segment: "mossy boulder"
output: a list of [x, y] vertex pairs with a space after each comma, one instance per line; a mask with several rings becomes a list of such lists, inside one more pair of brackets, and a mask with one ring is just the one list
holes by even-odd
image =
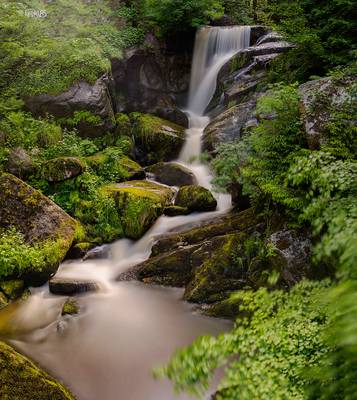
[[164, 213], [166, 216], [175, 217], [173, 216], [187, 215], [191, 213], [191, 212], [188, 208], [184, 207], [174, 206], [169, 206], [164, 209]]
[[0, 276], [4, 279], [19, 279], [24, 280], [26, 284], [37, 285], [42, 284], [55, 272], [71, 246], [78, 229], [78, 223], [48, 198], [21, 180], [10, 174], [2, 174], [0, 178], [0, 229], [6, 232], [14, 230], [23, 236], [25, 243], [23, 247], [27, 251], [36, 249], [36, 263], [30, 260], [24, 265], [25, 258], [17, 257], [11, 258], [9, 253], [4, 255], [4, 259], [0, 259]]
[[87, 158], [86, 160], [89, 165], [96, 173], [98, 175], [109, 181], [120, 182], [133, 179], [141, 179], [145, 177], [145, 173], [141, 166], [127, 156], [123, 154], [120, 148], [110, 147], [105, 149], [105, 150]]
[[139, 162], [145, 165], [149, 165], [164, 161], [169, 161], [176, 158], [179, 154], [185, 139], [185, 128], [176, 124], [158, 117], [148, 114], [133, 113], [129, 115], [133, 124], [132, 130], [136, 148], [136, 155]]
[[7, 344], [0, 342], [0, 387], [1, 399], [18, 400], [74, 400], [74, 398], [66, 388], [42, 370], [26, 357], [20, 354]]
[[195, 176], [191, 170], [177, 163], [173, 162], [166, 163], [162, 162], [148, 167], [146, 171], [154, 175], [155, 180], [161, 183], [171, 186], [177, 186], [179, 187], [187, 185], [194, 185], [198, 183]]
[[146, 181], [130, 181], [119, 184], [113, 184], [103, 187], [102, 191], [112, 196], [115, 200], [121, 223], [123, 228], [124, 234], [127, 238], [137, 239], [141, 237], [163, 213], [165, 206], [171, 203], [174, 194], [172, 190], [166, 186]]
[[217, 206], [217, 202], [210, 191], [202, 186], [194, 185], [188, 185], [181, 187], [176, 197], [175, 202], [175, 206], [184, 207], [192, 211], [211, 211], [215, 210]]
[[123, 113], [118, 113], [115, 115], [116, 129], [116, 135], [119, 136], [131, 136], [132, 127], [130, 119], [128, 115]]
[[84, 171], [85, 167], [81, 160], [76, 157], [60, 157], [47, 161], [41, 165], [40, 171], [41, 177], [51, 183], [57, 182], [61, 182], [75, 177], [79, 175]]
[[5, 294], [8, 299], [13, 300], [18, 299], [22, 294], [24, 290], [24, 281], [20, 280], [11, 280], [7, 281], [4, 281], [0, 282], [0, 290]]

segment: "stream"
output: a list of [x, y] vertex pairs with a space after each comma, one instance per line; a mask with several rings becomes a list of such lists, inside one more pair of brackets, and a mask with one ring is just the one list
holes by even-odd
[[[100, 284], [101, 291], [79, 296], [80, 313], [76, 316], [60, 316], [65, 297], [51, 295], [47, 285], [40, 288], [32, 288], [30, 298], [18, 307], [12, 319], [12, 344], [39, 364], [67, 386], [78, 400], [154, 400], [189, 399], [188, 395], [174, 396], [170, 382], [163, 380], [153, 380], [152, 369], [167, 362], [175, 350], [189, 344], [197, 337], [206, 334], [217, 334], [231, 328], [231, 322], [206, 317], [194, 311], [194, 306], [182, 301], [183, 289], [170, 288], [148, 285], [138, 282], [116, 282], [115, 278], [121, 273], [147, 259], [157, 236], [180, 229], [186, 225], [227, 213], [231, 207], [231, 198], [228, 194], [214, 193], [218, 204], [216, 212], [196, 213], [185, 216], [170, 217], [162, 216], [143, 238], [136, 242], [124, 238], [110, 245], [108, 257], [102, 260], [73, 261], [69, 260], [61, 264], [56, 277], [95, 281]], [[250, 27], [204, 27], [197, 32], [191, 76], [189, 99], [186, 112], [189, 119], [189, 127], [186, 133], [186, 141], [177, 162], [191, 169], [200, 185], [212, 190], [211, 182], [212, 178], [209, 168], [200, 161], [202, 133], [210, 120], [204, 113], [215, 92], [218, 73], [224, 64], [242, 48], [249, 46]]]

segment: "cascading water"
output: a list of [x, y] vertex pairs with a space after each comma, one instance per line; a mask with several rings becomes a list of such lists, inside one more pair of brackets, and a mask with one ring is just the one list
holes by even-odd
[[[185, 395], [174, 397], [169, 382], [153, 380], [150, 372], [154, 365], [165, 363], [176, 348], [189, 344], [199, 335], [210, 333], [215, 334], [229, 327], [228, 323], [193, 314], [191, 306], [181, 301], [182, 290], [149, 286], [136, 282], [115, 282], [114, 278], [121, 272], [147, 259], [156, 236], [192, 222], [200, 221], [228, 211], [231, 205], [230, 196], [216, 193], [218, 204], [217, 211], [213, 213], [197, 213], [186, 216], [161, 217], [149, 232], [138, 242], [122, 239], [110, 246], [110, 256], [107, 260], [69, 261], [62, 264], [57, 274], [60, 277], [95, 280], [101, 284], [102, 291], [79, 298], [81, 309], [79, 316], [74, 318], [62, 318], [60, 314], [64, 299], [51, 295], [47, 286], [33, 290], [30, 299], [12, 313], [11, 307], [3, 317], [0, 312], [0, 332], [6, 332], [13, 338], [12, 343], [64, 382], [73, 392], [79, 400], [116, 400], [120, 398], [127, 400], [153, 400], [188, 399]], [[196, 37], [187, 114], [191, 123], [186, 135], [186, 141], [178, 161], [194, 171], [200, 185], [211, 189], [211, 177], [209, 169], [200, 162], [202, 132], [210, 120], [204, 113], [215, 91], [217, 76], [222, 66], [241, 49], [249, 45], [250, 27], [226, 27], [212, 28], [206, 27], [199, 30]], [[4, 320], [11, 321], [6, 328], [1, 324]]]

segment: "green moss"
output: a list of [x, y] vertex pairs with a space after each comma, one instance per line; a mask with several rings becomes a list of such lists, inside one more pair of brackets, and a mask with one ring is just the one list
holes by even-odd
[[175, 205], [177, 206], [184, 207], [192, 211], [210, 211], [215, 210], [217, 206], [217, 202], [210, 191], [200, 186], [192, 185], [188, 185], [186, 186], [182, 186], [179, 191], [175, 200]]
[[8, 305], [8, 300], [4, 293], [0, 292], [0, 310]]
[[6, 281], [0, 282], [0, 290], [6, 295], [8, 299], [13, 300], [18, 298], [22, 295], [24, 288], [24, 282], [21, 280], [9, 280], [11, 281]]
[[132, 181], [117, 185], [109, 185], [102, 188], [103, 192], [109, 193], [114, 197], [120, 217], [121, 223], [123, 227], [125, 236], [135, 239], [140, 238], [153, 223], [163, 212], [164, 208], [172, 199], [173, 193], [170, 189], [164, 186], [144, 181]]
[[50, 160], [42, 164], [40, 170], [40, 177], [50, 182], [58, 182], [63, 181], [67, 179], [72, 178], [80, 174], [85, 170], [85, 166], [79, 158], [71, 157], [62, 157]]
[[63, 306], [62, 311], [62, 315], [69, 315], [78, 314], [80, 308], [78, 303], [76, 299], [74, 298], [68, 298]]
[[132, 131], [136, 146], [143, 155], [143, 159], [146, 164], [153, 164], [162, 161], [168, 161], [178, 156], [180, 150], [184, 141], [184, 128], [171, 122], [149, 114], [133, 113], [129, 115], [133, 123]]
[[60, 383], [56, 382], [53, 378], [43, 371], [27, 358], [16, 352], [13, 348], [0, 341], [0, 376], [1, 398], [15, 400], [31, 400], [35, 399], [42, 400], [48, 399], [55, 400], [74, 400], [73, 396]]
[[141, 166], [124, 154], [120, 148], [110, 147], [101, 152], [100, 152], [86, 159], [87, 162], [92, 169], [101, 177], [105, 180], [110, 182], [120, 182], [144, 176], [144, 172]]
[[116, 134], [119, 136], [131, 136], [132, 131], [132, 127], [130, 119], [128, 115], [123, 113], [118, 113], [115, 115], [116, 127]]

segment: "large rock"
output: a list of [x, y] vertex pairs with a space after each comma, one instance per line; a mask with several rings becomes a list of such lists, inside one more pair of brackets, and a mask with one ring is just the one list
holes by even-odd
[[[307, 137], [308, 144], [310, 149], [315, 150], [319, 149], [328, 142], [328, 124], [336, 119], [335, 114], [341, 112], [345, 106], [350, 104], [350, 109], [353, 109], [352, 100], [353, 102], [352, 86], [356, 79], [352, 76], [346, 76], [341, 78], [328, 77], [308, 82], [300, 86], [299, 90], [301, 98], [301, 108], [305, 130]], [[356, 123], [356, 121], [351, 121], [351, 123]]]
[[163, 119], [148, 114], [132, 113], [131, 116], [133, 123], [133, 134], [135, 142], [137, 154], [137, 157], [140, 163], [148, 165], [163, 161], [170, 161], [178, 156], [185, 139], [185, 129], [178, 125]]
[[217, 206], [217, 202], [210, 191], [203, 187], [196, 185], [188, 185], [186, 186], [182, 186], [177, 194], [175, 201], [175, 206], [183, 207], [188, 209], [193, 212], [196, 211], [211, 211], [215, 210]]
[[239, 139], [243, 134], [245, 128], [255, 126], [258, 124], [255, 113], [256, 99], [255, 97], [247, 102], [233, 106], [224, 111], [211, 121], [209, 125], [205, 128], [203, 136], [203, 149], [211, 153], [214, 153], [218, 145], [222, 143], [232, 142]]
[[119, 150], [114, 147], [107, 147], [105, 150], [87, 158], [86, 161], [95, 172], [100, 176], [109, 181], [120, 182], [128, 180], [145, 178], [145, 173], [142, 167], [137, 163], [121, 153]]
[[101, 122], [97, 124], [93, 124], [83, 121], [79, 123], [76, 127], [81, 135], [87, 137], [96, 137], [101, 136], [109, 130], [114, 129], [114, 114], [110, 94], [108, 88], [108, 78], [105, 76], [96, 81], [94, 86], [84, 81], [77, 82], [73, 85], [65, 92], [58, 95], [41, 94], [37, 96], [27, 97], [24, 99], [26, 108], [31, 111], [34, 116], [46, 116], [47, 113], [58, 118], [72, 118], [75, 112], [85, 111], [90, 112], [94, 115], [100, 118]]
[[74, 398], [67, 389], [42, 370], [26, 357], [20, 354], [7, 344], [0, 342], [0, 388], [1, 399], [18, 400], [74, 400]]
[[172, 162], [166, 163], [162, 162], [151, 166], [146, 169], [146, 171], [154, 175], [154, 179], [159, 182], [171, 186], [177, 186], [179, 187], [187, 185], [194, 185], [198, 183], [195, 176], [191, 170], [177, 163]]
[[103, 191], [114, 197], [125, 236], [129, 238], [136, 239], [140, 238], [152, 225], [163, 212], [165, 207], [171, 203], [174, 193], [171, 189], [165, 186], [146, 181], [130, 181], [119, 184], [114, 184], [103, 187]]
[[5, 167], [6, 171], [20, 178], [25, 178], [29, 176], [34, 173], [35, 169], [35, 165], [32, 159], [28, 153], [21, 147], [18, 147], [11, 150], [7, 158], [7, 161]]
[[153, 114], [187, 127], [188, 121], [186, 115], [176, 106], [188, 91], [192, 56], [190, 51], [193, 47], [194, 37], [194, 30], [193, 34], [189, 33], [188, 37], [166, 38], [166, 42], [160, 41], [151, 34], [147, 34], [142, 48], [132, 48], [127, 50], [121, 60], [116, 59], [112, 60], [112, 71], [114, 83], [112, 92], [116, 105], [116, 110], [128, 112], [138, 111]]
[[77, 223], [52, 201], [30, 186], [14, 176], [9, 174], [4, 174], [0, 176], [0, 228], [6, 229], [12, 227], [23, 234], [26, 241], [31, 245], [41, 247], [45, 247], [47, 253], [45, 265], [39, 266], [28, 265], [19, 267], [13, 265], [13, 271], [8, 278], [14, 277], [23, 279], [30, 284], [42, 284], [55, 272], [71, 246], [74, 239], [77, 228]]
[[99, 290], [99, 284], [92, 281], [71, 279], [65, 278], [58, 278], [54, 277], [49, 282], [49, 289], [51, 293], [59, 295], [71, 295]]
[[61, 157], [52, 159], [43, 163], [40, 169], [41, 177], [51, 183], [61, 182], [65, 180], [73, 178], [79, 175], [84, 171], [85, 167], [81, 160], [76, 157]]

